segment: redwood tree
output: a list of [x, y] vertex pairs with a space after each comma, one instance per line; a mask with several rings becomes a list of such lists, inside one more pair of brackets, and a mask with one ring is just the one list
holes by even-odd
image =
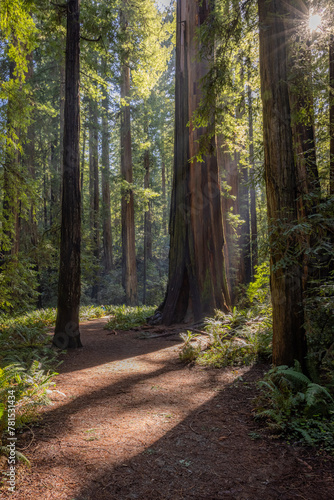
[[[130, 109], [130, 79], [129, 56], [128, 51], [124, 50], [122, 55], [121, 68], [121, 99], [122, 103], [121, 112], [121, 174], [122, 178], [127, 184], [123, 189], [121, 205], [122, 217], [122, 255], [123, 277], [123, 285], [125, 289], [127, 304], [133, 306], [137, 304], [137, 276], [135, 246], [134, 198], [131, 186], [133, 180], [132, 161], [131, 122]], [[128, 28], [128, 24], [123, 12], [121, 12], [121, 28], [125, 37]]]
[[80, 127], [79, 75], [80, 67], [80, 24], [79, 20], [80, 0], [67, 0], [67, 24], [65, 90], [64, 129], [63, 144], [63, 180], [60, 255], [60, 265], [58, 289], [58, 307], [54, 339], [54, 344], [61, 348], [74, 347], [81, 347], [79, 324], [80, 280], [81, 212], [80, 173], [79, 147]]
[[99, 203], [99, 171], [98, 164], [99, 160], [98, 147], [98, 107], [96, 99], [91, 99], [89, 105], [90, 114], [89, 133], [89, 185], [90, 207], [90, 226], [92, 246], [93, 249], [94, 263], [96, 269], [92, 288], [92, 298], [97, 300], [99, 287], [99, 272], [98, 270], [100, 254], [99, 247], [100, 247], [99, 228], [99, 215], [100, 210]]
[[279, 0], [258, 0], [260, 28], [260, 63], [261, 91], [263, 106], [264, 150], [265, 160], [265, 172], [271, 257], [271, 270], [270, 275], [273, 312], [273, 361], [275, 365], [292, 365], [297, 359], [305, 370], [306, 341], [302, 300], [302, 274], [301, 263], [298, 257], [298, 238], [294, 231], [289, 231], [297, 221], [297, 167], [294, 153], [288, 85], [287, 49], [292, 37], [285, 28], [286, 6]]
[[[223, 244], [224, 244], [220, 193], [217, 160], [213, 154], [204, 156], [202, 161], [193, 158], [199, 153], [198, 140], [207, 132], [207, 128], [196, 128], [187, 126], [201, 99], [201, 79], [208, 71], [208, 61], [204, 60], [199, 61], [199, 41], [197, 35], [197, 28], [208, 19], [210, 12], [209, 2], [189, 0], [177, 0], [176, 82], [174, 173], [172, 194], [170, 226], [171, 240], [169, 260], [169, 278], [166, 296], [161, 308], [163, 323], [168, 324], [188, 319], [201, 320], [204, 315], [212, 313], [215, 308], [226, 310], [229, 300], [224, 267]], [[213, 151], [214, 136], [210, 145]]]
[[110, 169], [109, 146], [109, 132], [108, 109], [108, 96], [105, 91], [103, 98], [102, 105], [102, 148], [101, 169], [102, 191], [102, 217], [103, 239], [103, 257], [104, 269], [106, 273], [110, 272], [113, 266], [112, 231], [111, 224], [110, 191]]

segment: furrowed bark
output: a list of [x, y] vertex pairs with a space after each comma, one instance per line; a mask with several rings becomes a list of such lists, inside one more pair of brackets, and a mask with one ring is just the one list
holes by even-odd
[[58, 287], [58, 307], [55, 331], [53, 341], [56, 346], [65, 349], [69, 347], [76, 348], [82, 346], [80, 338], [79, 323], [80, 285], [80, 256], [81, 234], [81, 207], [79, 146], [80, 132], [80, 110], [79, 87], [80, 63], [80, 24], [79, 20], [80, 6], [80, 0], [68, 0], [67, 6], [66, 72], [64, 122], [64, 141], [63, 176], [61, 230], [59, 282]]
[[279, 0], [258, 0], [260, 27], [260, 61], [261, 91], [263, 106], [264, 147], [265, 161], [265, 172], [271, 256], [271, 289], [273, 312], [273, 363], [277, 365], [286, 364], [292, 366], [297, 359], [306, 371], [306, 339], [304, 327], [304, 316], [302, 300], [302, 279], [301, 260], [297, 257], [299, 248], [297, 235], [292, 231], [288, 237], [286, 233], [296, 222], [298, 217], [297, 204], [297, 168], [294, 155], [291, 118], [288, 89], [287, 46], [290, 42], [288, 33], [285, 29], [284, 19], [287, 14], [283, 5]]
[[[122, 102], [121, 113], [121, 175], [123, 180], [127, 182], [127, 187], [123, 189], [121, 205], [122, 219], [122, 264], [123, 270], [122, 274], [126, 297], [127, 304], [132, 306], [137, 305], [138, 299], [138, 293], [135, 245], [134, 201], [133, 192], [131, 188], [128, 184], [132, 184], [133, 179], [132, 166], [131, 118], [129, 101], [130, 97], [130, 71], [127, 54], [123, 54], [123, 60], [121, 64], [121, 98]], [[127, 23], [122, 12], [121, 15], [121, 22], [122, 28], [125, 32], [127, 28]]]
[[102, 216], [103, 238], [103, 255], [104, 269], [106, 273], [110, 272], [113, 266], [112, 232], [111, 223], [110, 187], [110, 180], [109, 176], [110, 172], [109, 145], [109, 134], [108, 111], [108, 97], [106, 92], [102, 103], [103, 108], [102, 119], [102, 170], [101, 168], [102, 176]]
[[[208, 71], [208, 62], [203, 60], [199, 62], [198, 57], [199, 46], [196, 34], [197, 27], [206, 20], [210, 12], [209, 3], [187, 0], [178, 0], [177, 5], [176, 85], [174, 172], [172, 193], [170, 226], [171, 240], [169, 261], [170, 265], [168, 288], [164, 303], [161, 306], [163, 323], [168, 324], [190, 319], [199, 320], [217, 308], [226, 311], [229, 300], [224, 265], [223, 246], [224, 242], [222, 220], [220, 190], [217, 160], [214, 155], [204, 157], [204, 162], [188, 161], [198, 153], [198, 141], [207, 129], [197, 129], [186, 127], [201, 99], [201, 89], [200, 80]], [[214, 149], [214, 136], [211, 141], [211, 148]]]

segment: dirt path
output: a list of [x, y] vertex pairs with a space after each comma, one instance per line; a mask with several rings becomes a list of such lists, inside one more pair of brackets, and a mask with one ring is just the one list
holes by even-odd
[[317, 458], [312, 450], [296, 449], [275, 441], [256, 439], [259, 427], [251, 418], [251, 400], [254, 394], [254, 383], [262, 374], [262, 367], [233, 370], [204, 370], [186, 367], [179, 362], [178, 355], [179, 346], [177, 337], [140, 339], [137, 332], [119, 332], [113, 335], [102, 329], [106, 320], [100, 319], [83, 324], [81, 329], [84, 348], [70, 353], [60, 367], [52, 406], [46, 408], [42, 425], [25, 434], [20, 443], [31, 460], [32, 466], [19, 474], [16, 493], [0, 492], [0, 497], [15, 500], [124, 500], [129, 499], [152, 500], [210, 499], [261, 500], [279, 499], [334, 500], [334, 462], [332, 458]]

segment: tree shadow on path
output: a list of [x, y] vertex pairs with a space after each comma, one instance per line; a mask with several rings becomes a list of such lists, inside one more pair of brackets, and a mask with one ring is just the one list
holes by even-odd
[[129, 499], [156, 500], [206, 499], [265, 500], [277, 499], [284, 500], [300, 499], [315, 500], [328, 500], [334, 498], [333, 460], [326, 461], [316, 457], [312, 451], [285, 445], [281, 442], [270, 441], [259, 434], [260, 428], [251, 418], [251, 400], [254, 395], [254, 383], [259, 377], [261, 370], [255, 366], [233, 383], [222, 388], [215, 397], [199, 407], [180, 423], [140, 453], [123, 463], [105, 468], [99, 473], [76, 495], [75, 500], [125, 500]]

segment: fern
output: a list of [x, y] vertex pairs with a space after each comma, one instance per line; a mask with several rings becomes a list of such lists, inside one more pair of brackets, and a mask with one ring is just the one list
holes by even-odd
[[300, 371], [300, 365], [296, 364], [293, 369], [286, 366], [281, 366], [274, 368], [267, 373], [264, 379], [258, 384], [261, 389], [261, 394], [257, 402], [257, 410], [256, 417], [266, 420], [268, 427], [271, 431], [287, 437], [293, 438], [310, 446], [319, 445], [326, 449], [334, 452], [334, 401], [332, 396], [326, 388], [313, 382]]
[[307, 389], [305, 393], [306, 403], [308, 407], [311, 407], [316, 405], [323, 398], [327, 399], [329, 402], [334, 403], [334, 401], [332, 397], [326, 388], [317, 384], [313, 383], [309, 383]]

